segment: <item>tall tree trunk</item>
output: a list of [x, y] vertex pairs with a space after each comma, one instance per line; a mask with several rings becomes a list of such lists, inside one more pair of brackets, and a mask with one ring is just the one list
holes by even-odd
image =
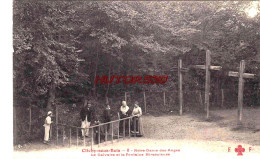
[[[108, 94], [110, 86], [110, 83], [108, 83], [106, 93], [105, 92], [106, 103], [109, 104], [108, 98]], [[111, 75], [111, 62], [109, 65], [109, 75], [108, 80], [112, 80], [110, 79]]]
[[14, 126], [13, 133], [14, 134], [13, 137], [14, 137], [13, 144], [17, 144], [17, 116], [15, 115], [17, 115], [16, 111], [16, 107], [14, 105], [13, 108], [13, 117], [14, 123], [13, 121]]
[[94, 72], [95, 70], [94, 74], [93, 87], [93, 96], [96, 97], [96, 85], [94, 81], [96, 79], [98, 66], [99, 58], [99, 51], [98, 49], [96, 56], [96, 63], [95, 68]]
[[47, 105], [47, 107], [46, 107], [48, 111], [52, 109], [52, 103], [54, 102], [55, 98], [55, 84], [52, 82], [51, 86], [49, 90], [49, 97]]

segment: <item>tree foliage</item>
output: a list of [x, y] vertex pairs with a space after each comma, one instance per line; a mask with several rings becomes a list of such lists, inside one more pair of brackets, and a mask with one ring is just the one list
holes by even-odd
[[[72, 91], [76, 88], [74, 95], [86, 96], [91, 94], [95, 96], [99, 94], [104, 95], [121, 93], [117, 90], [148, 89], [156, 88], [166, 89], [173, 88], [176, 82], [172, 81], [164, 85], [131, 86], [120, 84], [107, 86], [94, 84], [95, 75], [121, 74], [119, 75], [139, 74], [139, 75], [168, 73], [175, 80], [175, 74], [171, 72], [172, 67], [176, 66], [178, 57], [188, 57], [186, 63], [190, 64], [195, 63], [192, 57], [200, 56], [198, 64], [204, 63], [204, 58], [200, 53], [209, 48], [213, 54], [213, 63], [235, 70], [241, 59], [250, 60], [255, 59], [259, 50], [259, 15], [253, 18], [247, 17], [246, 10], [254, 3], [250, 2], [235, 2], [231, 1], [225, 2], [158, 2], [154, 1], [148, 2], [96, 2], [73, 2], [59, 1], [55, 2], [47, 1], [24, 2], [14, 1], [14, 67], [15, 95], [20, 96], [26, 96], [36, 100], [41, 97], [49, 99], [48, 106], [53, 101], [57, 92], [61, 92], [58, 96], [67, 97], [61, 90], [66, 89]], [[253, 72], [259, 70], [258, 66], [249, 64]], [[239, 46], [242, 39], [246, 45]]]

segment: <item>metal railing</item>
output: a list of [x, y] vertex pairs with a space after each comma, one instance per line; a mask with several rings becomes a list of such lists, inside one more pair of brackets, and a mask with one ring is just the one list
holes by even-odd
[[[91, 146], [91, 149], [95, 143], [96, 143], [99, 147], [102, 142], [103, 139], [105, 145], [109, 142], [114, 143], [114, 140], [119, 140], [121, 136], [123, 140], [127, 137], [127, 134], [130, 139], [131, 135], [131, 127], [132, 125], [133, 136], [136, 137], [136, 127], [137, 129], [136, 121], [136, 117], [138, 116], [131, 116], [129, 117], [120, 119], [111, 121], [112, 122], [101, 123], [97, 125], [90, 126], [89, 128], [83, 128], [75, 126], [64, 124], [63, 123], [53, 124], [50, 133], [50, 138], [53, 139], [53, 132], [55, 129], [56, 139], [56, 145], [60, 145], [60, 137], [62, 141], [62, 146], [64, 146], [67, 144], [64, 142], [68, 142], [69, 146], [69, 147], [73, 145], [79, 146], [80, 142], [79, 139], [80, 135], [79, 134], [79, 130], [85, 130], [83, 131], [89, 130], [90, 138], [85, 137], [85, 135], [83, 135], [83, 145], [81, 146]], [[73, 144], [73, 137], [75, 137], [76, 135], [76, 143]], [[85, 144], [89, 142], [89, 145]], [[116, 132], [113, 131], [115, 130]]]

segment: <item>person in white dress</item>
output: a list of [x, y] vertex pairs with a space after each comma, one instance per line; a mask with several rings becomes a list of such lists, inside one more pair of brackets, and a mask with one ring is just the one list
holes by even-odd
[[[142, 116], [141, 118], [142, 114], [142, 110], [141, 107], [140, 107], [138, 102], [136, 100], [134, 108], [132, 112], [132, 116], [136, 116], [132, 118], [132, 131], [130, 132], [135, 133], [137, 134], [135, 135], [142, 136], [144, 135], [143, 127]], [[136, 128], [136, 131], [134, 131], [134, 128]]]
[[[130, 116], [130, 113], [129, 108], [126, 103], [126, 101], [122, 101], [122, 106], [120, 107], [119, 116], [120, 119], [126, 118]], [[123, 132], [124, 123], [122, 119], [119, 124], [119, 131], [121, 135]], [[125, 133], [129, 132], [127, 131], [126, 130], [128, 130], [129, 124], [128, 125], [128, 120], [125, 120], [125, 132]]]
[[43, 125], [45, 128], [44, 139], [43, 143], [47, 144], [49, 142], [50, 130], [51, 124], [54, 122], [51, 121], [52, 113], [50, 110], [47, 114], [47, 116], [45, 120], [45, 124]]
[[86, 105], [87, 105], [87, 100], [85, 100], [82, 108], [81, 109], [80, 113], [81, 121], [81, 129], [82, 127], [81, 131], [81, 135], [82, 135], [81, 139], [83, 140], [85, 135], [85, 137], [88, 137], [89, 133], [89, 129], [88, 129], [90, 126], [90, 122], [88, 120], [89, 116], [88, 118], [88, 112], [87, 114], [88, 108]]

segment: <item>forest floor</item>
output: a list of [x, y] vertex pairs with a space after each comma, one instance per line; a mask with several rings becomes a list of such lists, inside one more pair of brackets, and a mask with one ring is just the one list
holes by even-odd
[[[175, 156], [178, 158], [190, 158], [190, 155], [200, 155], [213, 158], [231, 158], [236, 157], [235, 149], [239, 145], [246, 149], [242, 157], [251, 158], [260, 158], [260, 108], [247, 108], [243, 110], [243, 122], [242, 126], [237, 126], [236, 121], [237, 109], [221, 110], [215, 110], [210, 112], [210, 119], [205, 121], [205, 114], [185, 114], [182, 116], [166, 114], [158, 116], [154, 116], [151, 114], [147, 114], [143, 116], [145, 136], [117, 141], [113, 144], [109, 143], [105, 146], [103, 142], [100, 147], [94, 146], [94, 149], [119, 149], [123, 151], [134, 149], [177, 149], [181, 152], [171, 152], [171, 156]], [[62, 157], [60, 158], [68, 158], [79, 155], [83, 158], [86, 158], [91, 153], [83, 153], [81, 152], [84, 147], [80, 147], [72, 146], [71, 148], [52, 145], [45, 145], [40, 142], [30, 143], [20, 148], [15, 147], [14, 158], [56, 158], [59, 153]], [[227, 151], [230, 147], [230, 152]], [[249, 153], [249, 147], [251, 150]]]

